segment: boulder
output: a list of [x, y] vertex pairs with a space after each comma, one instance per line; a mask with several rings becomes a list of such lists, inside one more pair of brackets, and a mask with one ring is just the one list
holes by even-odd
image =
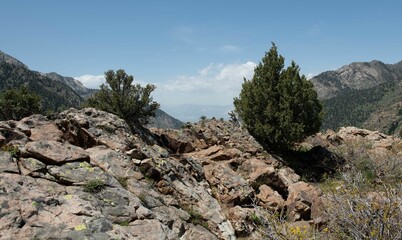
[[227, 214], [226, 215], [227, 217], [230, 221], [231, 222], [236, 234], [236, 236], [241, 237], [246, 237], [250, 235], [255, 229], [255, 225], [249, 220], [249, 216], [250, 216], [255, 213], [252, 209], [248, 208], [243, 208], [239, 206], [235, 206], [235, 207], [229, 209]]
[[249, 200], [249, 198], [253, 192], [253, 190], [243, 178], [237, 174], [229, 167], [223, 163], [214, 163], [216, 164], [211, 164], [204, 167], [206, 179], [214, 190], [214, 195], [220, 202], [231, 205], [236, 205]]
[[135, 169], [134, 164], [130, 157], [118, 151], [113, 150], [105, 146], [97, 146], [95, 147], [86, 149], [86, 151], [89, 155], [91, 164], [97, 166], [106, 172], [117, 178], [126, 178], [133, 177], [136, 173]]
[[8, 152], [0, 151], [0, 173], [4, 172], [11, 173], [19, 173], [20, 171], [16, 162], [13, 158], [11, 154]]
[[256, 197], [259, 201], [259, 205], [264, 207], [265, 208], [270, 210], [279, 211], [283, 209], [285, 205], [285, 201], [279, 193], [268, 186], [266, 185], [261, 185], [259, 188], [259, 192], [256, 196]]
[[131, 223], [127, 227], [132, 234], [138, 239], [157, 240], [163, 239], [167, 239], [167, 236], [169, 231], [168, 227], [162, 224], [157, 220], [151, 219], [150, 220], [146, 219], [144, 220], [137, 220]]
[[[323, 203], [316, 199], [322, 197], [322, 191], [315, 187], [310, 184], [303, 182], [298, 182], [296, 183], [289, 186], [289, 195], [286, 201], [286, 205], [288, 218], [292, 221], [306, 220], [310, 220], [311, 216], [312, 208], [319, 210], [321, 208], [317, 206], [312, 206], [314, 202], [316, 204]], [[320, 215], [317, 211], [314, 215], [318, 217]]]
[[85, 150], [79, 147], [66, 143], [62, 143], [54, 141], [43, 140], [43, 141], [28, 142], [25, 146], [26, 153], [24, 153], [27, 157], [31, 157], [36, 158], [48, 164], [59, 164], [71, 161], [89, 160], [89, 155], [85, 151]]
[[199, 225], [193, 226], [195, 225], [191, 225], [189, 229], [185, 232], [183, 236], [180, 237], [180, 240], [184, 240], [203, 239], [214, 240], [218, 240], [218, 238], [203, 227]]
[[19, 161], [19, 166], [22, 174], [24, 175], [28, 175], [32, 176], [37, 177], [43, 176], [46, 169], [46, 164], [34, 158], [21, 158]]
[[251, 158], [243, 162], [241, 166], [241, 171], [248, 177], [248, 181], [251, 187], [255, 188], [253, 189], [258, 189], [261, 185], [265, 184], [269, 185], [274, 183], [273, 182], [276, 178], [277, 180], [276, 171], [274, 167], [267, 164], [261, 160], [255, 158]]
[[[253, 216], [263, 216], [287, 208], [289, 221], [304, 221], [319, 225], [327, 222], [319, 190], [303, 182], [298, 175], [264, 150], [247, 131], [227, 121], [208, 120], [195, 124], [190, 124], [181, 130], [170, 130], [152, 129], [153, 135], [147, 129], [135, 128], [135, 135], [123, 120], [112, 114], [90, 108], [70, 109], [55, 116], [52, 120], [40, 115], [35, 115], [20, 121], [0, 122], [0, 146], [10, 146], [10, 153], [0, 150], [0, 239], [85, 239], [211, 239], [262, 238]], [[161, 144], [156, 144], [154, 133]]]
[[35, 127], [30, 130], [31, 134], [29, 138], [30, 140], [34, 141], [43, 140], [56, 141], [60, 141], [62, 138], [63, 134], [54, 123], [46, 123], [48, 124], [39, 125]]
[[94, 181], [102, 181], [105, 185], [114, 186], [120, 185], [114, 178], [107, 174], [98, 167], [94, 167], [87, 162], [69, 162], [60, 166], [56, 165], [47, 165], [47, 169], [48, 173], [54, 177], [59, 182], [63, 184], [68, 184], [83, 185], [89, 182]]

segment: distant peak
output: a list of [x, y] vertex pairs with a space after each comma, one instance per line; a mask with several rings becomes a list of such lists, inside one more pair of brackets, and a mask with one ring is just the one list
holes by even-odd
[[0, 52], [0, 63], [3, 62], [7, 62], [5, 63], [11, 64], [16, 66], [25, 68], [26, 69], [30, 69], [27, 66], [15, 58], [1, 51]]

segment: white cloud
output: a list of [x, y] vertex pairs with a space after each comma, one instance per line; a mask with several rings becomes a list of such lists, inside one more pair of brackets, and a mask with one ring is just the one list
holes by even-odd
[[210, 64], [206, 67], [198, 71], [198, 73], [193, 76], [180, 76], [175, 79], [162, 83], [156, 84], [157, 88], [154, 95], [156, 100], [164, 105], [196, 104], [209, 105], [225, 105], [232, 104], [233, 100], [240, 92], [242, 83], [244, 78], [251, 79], [253, 74], [256, 64], [252, 62], [245, 62], [247, 63], [226, 64]]
[[[220, 117], [227, 117], [227, 113], [232, 109], [233, 98], [238, 96], [240, 92], [244, 78], [251, 79], [253, 75], [256, 63], [252, 62], [244, 62], [246, 63], [224, 64], [216, 64], [212, 63], [190, 76], [183, 75], [171, 80], [165, 82], [153, 83], [157, 86], [156, 90], [152, 93], [153, 99], [161, 104], [162, 109], [167, 109], [173, 116], [185, 121], [196, 121], [202, 115]], [[85, 75], [74, 78], [80, 81], [85, 87], [94, 88], [98, 88], [105, 80], [103, 75]], [[135, 79], [135, 83], [140, 83], [143, 87], [147, 82]]]
[[73, 78], [81, 82], [84, 86], [88, 88], [99, 89], [99, 86], [103, 83], [105, 83], [105, 80], [104, 75], [84, 75], [79, 77], [75, 77]]

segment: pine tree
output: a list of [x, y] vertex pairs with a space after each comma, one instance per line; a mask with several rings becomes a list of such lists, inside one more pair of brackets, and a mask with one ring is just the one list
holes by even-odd
[[264, 146], [273, 150], [287, 150], [293, 147], [294, 144], [319, 131], [322, 119], [322, 107], [313, 88], [312, 83], [308, 81], [304, 75], [300, 75], [300, 68], [293, 61], [290, 66], [284, 69], [284, 57], [278, 54], [276, 44], [272, 44], [270, 51], [266, 53], [259, 65], [255, 68], [253, 77], [250, 81], [245, 79], [239, 97], [234, 99], [234, 104], [235, 108], [251, 135]]
[[155, 90], [155, 86], [148, 84], [144, 87], [138, 84], [132, 85], [134, 79], [132, 75], [127, 75], [124, 70], [121, 69], [116, 71], [110, 70], [105, 73], [106, 84], [102, 84], [99, 91], [87, 100], [86, 105], [92, 107], [115, 114], [125, 120], [133, 132], [140, 127], [149, 123], [149, 118], [155, 115], [155, 111], [159, 108], [159, 104], [153, 101], [152, 97], [150, 96], [151, 92]]
[[26, 85], [22, 85], [18, 88], [15, 88], [7, 90], [2, 94], [0, 96], [0, 120], [19, 120], [25, 117], [41, 112], [41, 97], [38, 95], [29, 91]]

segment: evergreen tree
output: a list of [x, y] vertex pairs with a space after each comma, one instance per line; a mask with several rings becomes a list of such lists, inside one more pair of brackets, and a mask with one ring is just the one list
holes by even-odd
[[235, 108], [251, 135], [264, 146], [273, 150], [287, 150], [294, 146], [294, 144], [319, 131], [322, 119], [322, 107], [320, 103], [317, 99], [317, 95], [313, 87], [312, 83], [307, 80], [304, 75], [299, 75], [300, 68], [293, 61], [290, 66], [284, 69], [284, 57], [278, 54], [276, 44], [272, 44], [270, 51], [266, 53], [259, 65], [255, 68], [253, 77], [250, 81], [245, 79], [239, 97], [234, 99], [234, 104]]
[[159, 104], [153, 101], [152, 97], [150, 95], [153, 90], [155, 90], [155, 86], [148, 84], [144, 87], [138, 84], [132, 85], [134, 79], [132, 75], [127, 75], [124, 70], [121, 69], [116, 71], [110, 70], [105, 73], [106, 84], [102, 84], [99, 91], [87, 100], [86, 105], [92, 107], [115, 114], [125, 120], [133, 132], [138, 128], [149, 123], [149, 119], [151, 116], [155, 116], [155, 111], [159, 108]]
[[4, 93], [0, 95], [0, 120], [19, 120], [25, 117], [41, 112], [41, 98], [39, 95], [29, 92], [27, 86], [22, 85], [18, 88], [15, 88], [7, 90]]

